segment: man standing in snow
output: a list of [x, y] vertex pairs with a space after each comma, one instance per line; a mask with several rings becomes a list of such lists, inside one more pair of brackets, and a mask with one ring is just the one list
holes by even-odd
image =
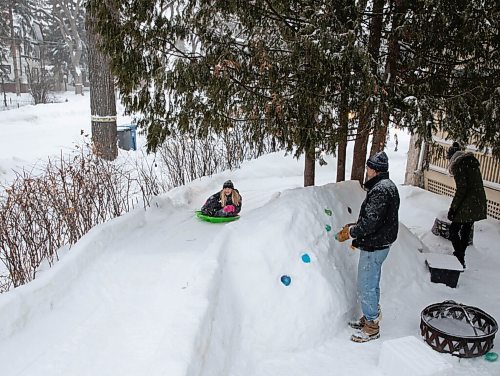
[[461, 151], [458, 143], [454, 142], [448, 150], [447, 157], [449, 160], [449, 172], [454, 178], [456, 186], [456, 191], [448, 212], [448, 218], [451, 222], [449, 229], [449, 234], [454, 250], [453, 254], [465, 268], [465, 252], [468, 245], [471, 231], [474, 222], [487, 218], [487, 204], [479, 162], [472, 153]]
[[350, 337], [353, 342], [365, 342], [379, 338], [379, 323], [381, 319], [379, 302], [380, 296], [380, 282], [382, 265], [388, 254], [391, 244], [396, 240], [398, 232], [398, 213], [400, 202], [399, 194], [395, 185], [389, 178], [388, 169], [389, 165], [386, 153], [382, 151], [369, 158], [367, 162], [367, 180], [364, 185], [367, 192], [366, 198], [362, 204], [357, 222], [353, 225], [346, 225], [334, 237], [341, 242], [353, 238], [352, 245], [360, 250], [358, 268], [357, 287], [363, 315], [359, 320], [349, 322], [349, 326], [358, 330]]

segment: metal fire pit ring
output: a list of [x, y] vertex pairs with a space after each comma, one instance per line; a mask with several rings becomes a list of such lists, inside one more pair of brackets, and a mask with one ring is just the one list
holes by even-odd
[[453, 301], [443, 301], [445, 302], [428, 305], [421, 313], [421, 321], [420, 326], [421, 334], [425, 341], [435, 350], [442, 353], [449, 353], [456, 356], [466, 358], [482, 356], [492, 348], [495, 335], [498, 329], [498, 325], [494, 318], [479, 308], [460, 304]]

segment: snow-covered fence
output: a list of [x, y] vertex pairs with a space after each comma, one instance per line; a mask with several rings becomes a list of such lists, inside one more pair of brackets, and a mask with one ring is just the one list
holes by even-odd
[[[32, 94], [24, 93], [18, 97], [12, 93], [7, 93], [4, 97], [4, 94], [0, 92], [0, 111], [3, 111], [15, 109], [26, 106], [36, 104]], [[39, 103], [58, 103], [64, 100], [55, 95], [51, 95], [45, 94], [45, 100]]]
[[33, 98], [30, 98], [25, 96], [18, 99], [14, 97], [15, 98], [11, 97], [4, 98], [1, 95], [0, 100], [0, 111], [2, 111], [14, 109], [29, 105], [31, 105], [35, 104]]

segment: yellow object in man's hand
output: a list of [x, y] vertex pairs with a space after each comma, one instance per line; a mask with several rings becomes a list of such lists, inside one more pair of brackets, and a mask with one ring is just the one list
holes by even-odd
[[340, 242], [343, 242], [349, 239], [350, 238], [349, 229], [349, 225], [345, 225], [335, 236], [335, 239]]

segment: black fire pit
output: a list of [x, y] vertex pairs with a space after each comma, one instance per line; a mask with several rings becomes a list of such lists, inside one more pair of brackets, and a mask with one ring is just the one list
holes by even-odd
[[498, 325], [494, 318], [479, 308], [464, 305], [451, 301], [443, 301], [445, 302], [428, 305], [421, 313], [421, 321], [420, 326], [421, 334], [425, 341], [435, 350], [442, 353], [449, 353], [456, 356], [466, 358], [482, 356], [492, 348], [495, 335], [498, 329]]

